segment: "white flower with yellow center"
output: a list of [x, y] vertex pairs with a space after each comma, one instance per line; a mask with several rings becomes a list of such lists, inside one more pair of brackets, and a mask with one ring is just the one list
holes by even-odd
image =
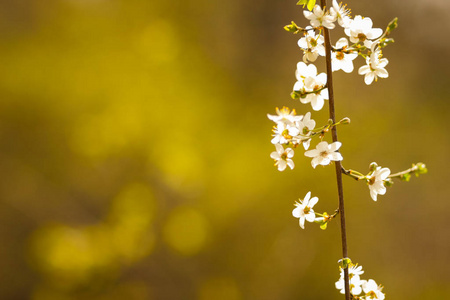
[[310, 144], [311, 138], [307, 138], [311, 135], [312, 130], [314, 129], [316, 124], [315, 120], [311, 119], [311, 113], [307, 112], [302, 120], [296, 123], [296, 125], [299, 130], [299, 134], [301, 135], [299, 139], [299, 143], [302, 142], [303, 144], [304, 149], [306, 150], [309, 148]]
[[343, 6], [342, 3], [338, 4], [337, 0], [333, 0], [332, 5], [330, 9], [330, 13], [338, 22], [341, 27], [346, 28], [349, 26], [350, 20], [351, 20], [349, 16], [351, 10], [347, 8], [345, 4]]
[[305, 156], [313, 158], [311, 164], [314, 169], [317, 165], [328, 165], [332, 161], [339, 161], [344, 160], [342, 156], [339, 152], [335, 152], [343, 145], [339, 142], [335, 142], [329, 145], [326, 141], [321, 141], [316, 147], [316, 149], [310, 150], [305, 152]]
[[308, 192], [303, 200], [297, 203], [295, 203], [295, 207], [296, 206], [292, 212], [292, 215], [297, 218], [299, 218], [299, 224], [302, 229], [304, 229], [305, 220], [309, 222], [314, 222], [315, 218], [315, 212], [314, 214], [313, 206], [317, 203], [319, 199], [316, 197], [314, 197], [310, 199], [311, 195], [311, 192]]
[[348, 41], [346, 38], [342, 38], [337, 41], [335, 49], [339, 51], [333, 51], [331, 56], [332, 60], [332, 71], [342, 70], [347, 73], [351, 73], [354, 70], [353, 61], [358, 55], [357, 53], [348, 53]]
[[270, 154], [270, 157], [275, 160], [275, 166], [278, 166], [278, 170], [283, 172], [286, 168], [286, 166], [289, 166], [292, 170], [294, 167], [294, 163], [292, 159], [291, 159], [294, 155], [294, 151], [290, 148], [284, 149], [283, 146], [279, 144], [275, 144], [276, 150]]
[[363, 17], [358, 15], [352, 20], [350, 22], [347, 28], [344, 30], [346, 35], [349, 36], [351, 42], [356, 43], [360, 42], [364, 44], [365, 47], [370, 48], [372, 44], [372, 40], [379, 38], [383, 33], [382, 29], [378, 28], [372, 28], [373, 24], [372, 20], [368, 17]]
[[387, 78], [389, 75], [385, 67], [388, 63], [388, 60], [385, 58], [381, 58], [381, 51], [376, 49], [366, 60], [366, 64], [358, 69], [358, 74], [365, 76], [364, 80], [367, 85], [369, 85], [375, 80], [376, 82], [378, 77], [383, 78]]
[[304, 28], [309, 31], [306, 32], [304, 37], [300, 38], [298, 42], [298, 46], [302, 49], [304, 53], [303, 60], [306, 64], [308, 61], [313, 62], [320, 56], [325, 56], [324, 39], [322, 35], [316, 35], [314, 30], [308, 30], [313, 28], [309, 27]]
[[319, 5], [315, 5], [312, 11], [313, 12], [307, 11], [308, 10], [303, 11], [304, 16], [309, 20], [312, 27], [317, 27], [322, 26], [329, 29], [333, 29], [335, 26], [334, 22], [335, 20], [336, 19], [327, 12], [322, 10], [322, 9]]
[[[351, 294], [355, 295], [359, 295], [362, 291], [362, 287], [361, 286], [363, 282], [360, 278], [360, 275], [364, 273], [364, 271], [362, 271], [362, 266], [355, 265], [351, 265], [348, 269], [350, 290]], [[345, 270], [341, 269], [340, 276], [340, 278], [335, 284], [336, 289], [340, 290], [340, 294], [345, 294], [345, 290], [344, 271]]]
[[387, 179], [391, 172], [389, 168], [381, 168], [379, 165], [374, 172], [373, 172], [368, 180], [368, 182], [370, 193], [371, 196], [374, 201], [377, 201], [377, 196], [378, 194], [383, 195], [386, 193], [386, 188], [383, 182]]
[[377, 285], [375, 281], [371, 279], [367, 281], [363, 280], [362, 284], [362, 288], [365, 294], [365, 299], [370, 299], [383, 300], [385, 299], [385, 295], [382, 291], [382, 287]]

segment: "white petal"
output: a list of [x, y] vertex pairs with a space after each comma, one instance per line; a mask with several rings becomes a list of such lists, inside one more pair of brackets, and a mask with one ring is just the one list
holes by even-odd
[[324, 105], [324, 100], [322, 96], [318, 96], [314, 98], [316, 99], [311, 100], [311, 103], [313, 110], [318, 111], [322, 109]]
[[304, 153], [304, 154], [306, 157], [310, 157], [312, 158], [317, 156], [321, 153], [316, 149], [312, 149], [314, 150], [309, 150]]
[[375, 77], [373, 72], [370, 72], [366, 74], [364, 80], [367, 85], [370, 85], [373, 81]]
[[316, 167], [319, 163], [320, 158], [318, 157], [314, 157], [316, 158], [313, 158], [311, 163], [313, 168], [317, 168]]
[[318, 197], [313, 197], [313, 199], [312, 197], [308, 203], [308, 205], [310, 208], [314, 207], [315, 203], [316, 205], [319, 200]]
[[324, 157], [320, 163], [320, 165], [326, 166], [324, 165], [329, 165], [331, 161], [329, 157]]
[[313, 211], [312, 211], [306, 215], [306, 220], [309, 222], [314, 222], [315, 218], [315, 215]]
[[302, 208], [299, 206], [295, 208], [294, 208], [292, 212], [292, 215], [297, 218], [300, 218], [300, 212]]
[[272, 152], [270, 155], [271, 158], [277, 160], [281, 159], [280, 158], [280, 154], [279, 156], [278, 152]]
[[308, 204], [309, 202], [309, 200], [311, 196], [311, 192], [309, 191], [305, 196], [302, 202], [303, 203], [304, 203]]
[[342, 155], [340, 153], [336, 152], [332, 153], [330, 153], [328, 157], [331, 159], [329, 160], [336, 161], [342, 161], [343, 159]]
[[334, 151], [333, 152], [339, 149], [342, 145], [342, 143], [338, 141], [335, 142], [329, 145], [329, 147], [330, 151]]
[[284, 153], [284, 148], [283, 146], [279, 144], [275, 144], [276, 149], [279, 154], [282, 155], [280, 154]]
[[299, 224], [302, 229], [304, 229], [305, 219], [306, 218], [302, 217], [299, 219]]
[[287, 164], [292, 170], [295, 166], [293, 160], [289, 159], [287, 159]]
[[387, 70], [383, 68], [380, 68], [375, 71], [376, 75], [380, 77], [381, 78], [387, 78], [389, 74], [388, 74]]
[[284, 171], [286, 168], [286, 161], [282, 160], [279, 160], [278, 163], [278, 170], [280, 171]]
[[363, 75], [364, 75], [371, 71], [369, 66], [367, 65], [363, 65], [365, 66], [360, 67], [358, 71], [358, 74]]

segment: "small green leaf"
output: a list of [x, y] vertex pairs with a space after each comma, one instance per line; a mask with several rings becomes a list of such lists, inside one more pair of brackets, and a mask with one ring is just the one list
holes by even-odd
[[314, 7], [316, 3], [316, 0], [309, 0], [308, 5], [307, 3], [307, 7], [311, 12]]
[[342, 258], [344, 259], [340, 259], [338, 262], [340, 266], [344, 269], [348, 267], [348, 266], [352, 264], [352, 262], [350, 258]]
[[301, 5], [305, 6], [308, 2], [310, 0], [300, 0], [297, 4], [297, 5]]
[[406, 182], [410, 181], [411, 175], [410, 173], [406, 173], [406, 174], [401, 175], [400, 179], [403, 181], [408, 181]]
[[327, 228], [327, 222], [324, 222], [324, 223], [320, 225], [320, 227], [323, 231], [324, 230]]

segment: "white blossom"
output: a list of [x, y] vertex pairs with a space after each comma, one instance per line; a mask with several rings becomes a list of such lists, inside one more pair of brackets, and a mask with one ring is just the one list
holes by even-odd
[[285, 144], [290, 142], [293, 137], [298, 135], [299, 133], [299, 129], [294, 125], [292, 126], [285, 123], [279, 122], [281, 123], [277, 123], [277, 126], [274, 126], [273, 135], [274, 136], [272, 140], [271, 141], [272, 144]]
[[313, 209], [312, 209], [314, 205], [320, 200], [316, 197], [314, 197], [310, 199], [311, 195], [311, 192], [308, 192], [303, 200], [297, 203], [295, 203], [296, 208], [292, 211], [292, 215], [297, 218], [299, 218], [299, 224], [302, 229], [304, 229], [304, 226], [305, 220], [309, 222], [314, 222], [315, 218], [315, 214]]
[[[364, 271], [362, 271], [362, 266], [354, 265], [352, 265], [348, 267], [349, 282], [350, 290], [350, 292], [354, 295], [358, 295], [362, 292], [362, 288], [361, 286], [363, 282], [360, 278], [360, 275], [364, 273]], [[341, 294], [345, 294], [344, 268], [343, 270], [342, 268], [340, 274], [340, 279], [335, 283], [335, 287], [339, 290]]]
[[358, 15], [352, 20], [350, 22], [347, 28], [344, 30], [346, 35], [349, 36], [351, 42], [356, 43], [360, 42], [364, 44], [367, 48], [370, 48], [372, 44], [372, 40], [376, 39], [382, 35], [383, 31], [379, 28], [372, 28], [372, 20], [368, 17], [363, 17]]
[[339, 142], [335, 142], [329, 145], [326, 141], [321, 141], [316, 147], [316, 149], [310, 150], [305, 152], [305, 156], [313, 158], [311, 164], [314, 169], [317, 165], [328, 165], [332, 161], [339, 161], [344, 160], [342, 156], [339, 152], [335, 152], [343, 145]]
[[267, 114], [268, 118], [276, 123], [284, 123], [288, 125], [292, 125], [294, 122], [301, 121], [303, 117], [302, 115], [296, 115], [296, 112], [294, 108], [291, 112], [289, 108], [285, 107], [284, 107], [280, 110], [277, 106], [276, 111], [277, 115], [273, 115]]
[[375, 281], [371, 279], [367, 281], [363, 280], [362, 284], [362, 288], [365, 294], [366, 299], [370, 299], [383, 300], [385, 299], [385, 295], [382, 291], [382, 287], [377, 285]]
[[297, 81], [294, 86], [294, 91], [297, 91], [304, 95], [300, 97], [300, 101], [305, 104], [311, 103], [313, 109], [317, 111], [321, 109], [324, 104], [324, 100], [328, 100], [328, 90], [329, 89], [325, 88], [327, 80], [327, 76], [324, 72], [317, 75], [317, 68], [312, 64], [307, 65], [300, 61], [297, 65], [296, 75]]
[[307, 64], [307, 61], [314, 62], [318, 56], [325, 56], [324, 39], [322, 35], [316, 35], [314, 30], [308, 30], [313, 28], [309, 27], [304, 28], [309, 31], [306, 32], [304, 37], [300, 38], [298, 42], [298, 46], [304, 51], [303, 61]]
[[310, 21], [311, 26], [316, 27], [322, 26], [329, 29], [333, 29], [335, 26], [334, 22], [335, 20], [336, 19], [327, 12], [323, 11], [321, 7], [319, 5], [315, 5], [312, 11], [312, 12], [305, 10], [303, 12], [304, 16]]
[[278, 166], [278, 170], [283, 172], [286, 168], [286, 166], [289, 166], [292, 170], [294, 167], [294, 163], [292, 159], [291, 159], [294, 155], [294, 151], [290, 148], [284, 149], [283, 146], [279, 144], [275, 144], [276, 150], [270, 154], [270, 157], [275, 160], [275, 166]]
[[358, 73], [365, 76], [364, 80], [367, 85], [369, 85], [375, 80], [376, 82], [378, 77], [383, 78], [387, 78], [389, 74], [385, 68], [389, 61], [385, 58], [381, 58], [381, 50], [375, 50], [366, 60], [366, 65], [359, 68]]
[[346, 28], [348, 27], [351, 20], [349, 16], [351, 10], [347, 9], [346, 5], [342, 5], [342, 3], [338, 4], [336, 0], [332, 0], [332, 6], [330, 9], [330, 13], [338, 22], [341, 27]]
[[339, 51], [333, 51], [331, 56], [332, 58], [332, 70], [333, 72], [341, 69], [345, 72], [350, 73], [354, 70], [353, 61], [358, 55], [357, 53], [347, 53], [348, 44], [348, 40], [346, 38], [342, 38], [338, 40], [336, 44], [335, 49], [342, 49]]
[[391, 172], [389, 168], [381, 168], [379, 165], [368, 180], [369, 187], [370, 193], [371, 196], [374, 201], [377, 201], [377, 196], [378, 194], [383, 195], [386, 193], [386, 188], [384, 185], [384, 181], [387, 179]]
[[304, 117], [303, 120], [297, 122], [296, 124], [301, 136], [300, 141], [304, 142], [303, 143], [304, 149], [306, 150], [309, 148], [311, 139], [309, 138], [305, 138], [305, 136], [309, 136], [311, 135], [311, 131], [315, 128], [316, 123], [315, 120], [311, 119], [311, 113], [307, 112]]

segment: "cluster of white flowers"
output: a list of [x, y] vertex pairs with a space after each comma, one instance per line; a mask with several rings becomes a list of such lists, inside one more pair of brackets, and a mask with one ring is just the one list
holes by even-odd
[[[371, 299], [384, 300], [385, 296], [382, 290], [383, 287], [378, 285], [373, 279], [363, 280], [359, 277], [364, 273], [361, 266], [351, 264], [348, 266], [349, 282], [349, 287], [351, 295], [353, 296], [352, 299], [368, 300]], [[335, 284], [336, 289], [340, 290], [340, 294], [345, 294], [344, 269], [340, 268], [340, 278]]]
[[297, 81], [294, 85], [294, 92], [298, 92], [301, 96], [300, 101], [305, 104], [310, 102], [313, 110], [318, 111], [322, 109], [324, 105], [324, 100], [328, 100], [328, 89], [326, 88], [327, 78], [326, 73], [317, 74], [317, 70], [316, 66], [311, 64], [307, 65], [303, 62], [299, 62], [297, 65], [296, 75]]
[[[346, 5], [338, 4], [336, 0], [333, 0], [332, 5], [328, 10], [323, 10], [319, 5], [315, 5], [312, 11], [304, 10], [304, 16], [310, 21], [310, 25], [303, 29], [305, 34], [298, 42], [299, 47], [303, 50], [304, 54], [303, 59], [304, 63], [310, 62], [314, 62], [318, 56], [325, 56], [324, 38], [321, 34], [321, 28], [334, 29], [336, 20], [343, 29], [345, 33], [353, 45], [349, 45], [347, 38], [343, 37], [338, 40], [332, 51], [332, 71], [342, 70], [347, 73], [351, 73], [354, 70], [353, 61], [359, 54], [366, 58], [366, 65], [359, 68], [358, 73], [365, 76], [365, 83], [369, 85], [379, 77], [384, 78], [388, 77], [388, 73], [384, 67], [388, 64], [388, 60], [382, 57], [380, 49], [380, 45], [383, 32], [381, 28], [373, 28], [373, 21], [368, 17], [356, 16], [352, 19], [350, 16], [350, 10], [346, 8]], [[311, 80], [308, 81], [307, 89], [301, 90], [305, 85], [299, 77], [299, 65], [296, 74], [298, 81], [294, 87], [294, 91], [300, 92], [301, 96], [307, 94], [306, 98], [299, 97], [302, 103], [307, 103], [311, 102], [314, 110], [321, 110], [321, 101], [329, 97], [322, 95], [322, 99], [318, 98], [317, 103], [313, 102], [310, 95], [313, 91], [315, 94], [326, 85], [326, 81], [319, 81], [318, 84], [313, 85]], [[304, 72], [303, 80], [310, 75]], [[364, 55], [363, 50], [369, 51]]]
[[276, 151], [272, 152], [270, 156], [275, 160], [275, 164], [278, 168], [279, 171], [284, 171], [288, 165], [292, 170], [294, 167], [294, 163], [291, 158], [294, 156], [294, 150], [291, 148], [284, 149], [283, 145], [290, 145], [295, 148], [301, 143], [306, 151], [310, 147], [311, 135], [315, 127], [316, 123], [311, 117], [311, 113], [308, 112], [304, 115], [296, 115], [295, 109], [291, 111], [286, 106], [281, 109], [276, 108], [277, 115], [268, 115], [268, 118], [276, 123], [273, 129], [273, 137], [271, 141], [276, 147]]

